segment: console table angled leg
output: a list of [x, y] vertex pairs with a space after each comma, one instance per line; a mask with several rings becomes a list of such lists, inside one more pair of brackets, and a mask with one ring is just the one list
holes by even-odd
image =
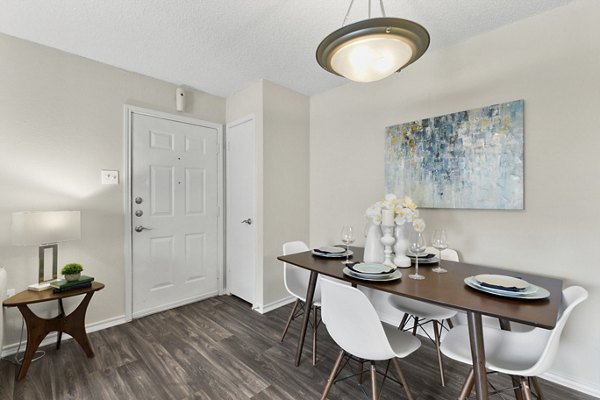
[[26, 348], [21, 365], [18, 371], [17, 377], [17, 381], [21, 380], [25, 377], [30, 366], [33, 358], [41, 342], [46, 336], [48, 332], [47, 325], [47, 320], [39, 317], [30, 310], [27, 305], [20, 305], [18, 308], [22, 315], [27, 326], [27, 343]]
[[84, 298], [75, 310], [70, 314], [64, 317], [64, 320], [62, 324], [61, 330], [74, 338], [79, 344], [86, 354], [88, 358], [92, 358], [95, 356], [85, 330], [85, 317], [87, 309], [94, 292], [89, 292]]

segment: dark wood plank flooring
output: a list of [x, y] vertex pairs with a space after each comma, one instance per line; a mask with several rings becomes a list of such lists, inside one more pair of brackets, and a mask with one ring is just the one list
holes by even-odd
[[[14, 382], [17, 366], [5, 359], [0, 362], [0, 400], [73, 399], [157, 399], [201, 399], [224, 400], [229, 399], [280, 400], [318, 399], [339, 349], [329, 337], [324, 326], [319, 329], [319, 362], [314, 368], [310, 360], [310, 341], [308, 337], [302, 364], [298, 367], [293, 366], [300, 321], [294, 322], [283, 344], [278, 340], [291, 306], [284, 307], [264, 315], [251, 311], [248, 304], [234, 297], [221, 296], [156, 314], [88, 335], [97, 356], [89, 360], [74, 340], [65, 341], [57, 352], [52, 345], [45, 348], [46, 356], [32, 364], [23, 382]], [[440, 387], [435, 352], [430, 342], [422, 339], [423, 347], [400, 362], [416, 400], [431, 400], [457, 399], [467, 367], [446, 359], [447, 387]], [[588, 400], [594, 398], [542, 380], [542, 384], [547, 400]], [[329, 399], [365, 399], [355, 379], [349, 379], [335, 384], [330, 393]], [[381, 396], [382, 400], [407, 398], [397, 383], [387, 381]], [[499, 376], [491, 378], [497, 386], [509, 386], [509, 379]], [[510, 391], [503, 398], [515, 398]]]

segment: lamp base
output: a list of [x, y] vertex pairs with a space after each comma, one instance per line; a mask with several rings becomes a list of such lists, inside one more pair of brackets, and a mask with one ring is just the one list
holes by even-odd
[[40, 282], [42, 283], [38, 283], [32, 284], [28, 286], [28, 290], [33, 291], [42, 291], [47, 290], [53, 288], [50, 286], [50, 282]]

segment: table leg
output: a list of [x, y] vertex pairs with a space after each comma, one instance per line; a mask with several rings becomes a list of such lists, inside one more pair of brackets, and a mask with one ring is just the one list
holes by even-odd
[[20, 305], [18, 307], [25, 321], [27, 329], [27, 340], [26, 349], [17, 376], [17, 381], [22, 380], [25, 376], [36, 352], [40, 344], [47, 334], [45, 323], [40, 323], [40, 321], [47, 321], [38, 317], [25, 305]]
[[310, 312], [312, 307], [313, 299], [317, 281], [318, 273], [314, 271], [311, 271], [308, 285], [307, 290], [305, 306], [305, 310], [298, 342], [295, 365], [299, 366], [302, 354], [305, 336], [310, 317]]
[[[64, 310], [62, 299], [58, 299], [59, 310], [59, 314], [58, 315], [62, 317], [65, 315]], [[62, 331], [58, 331], [57, 336], [57, 340], [56, 349], [59, 350], [60, 348], [62, 337]]]
[[485, 355], [482, 322], [482, 318], [481, 314], [470, 311], [467, 314], [470, 344], [473, 364], [473, 368], [475, 379], [476, 398], [479, 400], [487, 400], [489, 397], [488, 393], [486, 369], [485, 366]]
[[34, 355], [43, 339], [52, 331], [64, 332], [72, 336], [79, 344], [89, 358], [94, 357], [94, 353], [89, 342], [85, 329], [85, 316], [89, 303], [94, 292], [89, 292], [74, 311], [68, 315], [63, 314], [51, 319], [40, 318], [31, 311], [27, 305], [22, 305], [18, 306], [27, 326], [27, 345], [22, 363], [17, 375], [17, 381], [22, 380], [26, 375]]

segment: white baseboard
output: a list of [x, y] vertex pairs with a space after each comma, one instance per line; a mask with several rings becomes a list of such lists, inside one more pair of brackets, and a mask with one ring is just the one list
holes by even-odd
[[254, 310], [260, 313], [260, 314], [264, 314], [268, 312], [291, 303], [295, 301], [296, 298], [292, 296], [288, 296], [290, 297], [287, 297], [265, 305], [257, 307]]
[[596, 384], [585, 383], [585, 384], [575, 381], [572, 377], [567, 377], [550, 371], [545, 373], [540, 376], [543, 379], [569, 388], [595, 397], [600, 399], [600, 386]]
[[[122, 316], [115, 317], [89, 324], [86, 325], [86, 332], [89, 333], [101, 330], [128, 322], [123, 314]], [[19, 343], [13, 343], [2, 348], [0, 352], [1, 357], [4, 357], [12, 355], [16, 353], [19, 347]], [[56, 342], [57, 332], [52, 332], [40, 343], [40, 347], [57, 343]], [[62, 340], [68, 340], [73, 338], [70, 335], [63, 333]], [[26, 347], [26, 339], [21, 344], [21, 351], [24, 351]]]

